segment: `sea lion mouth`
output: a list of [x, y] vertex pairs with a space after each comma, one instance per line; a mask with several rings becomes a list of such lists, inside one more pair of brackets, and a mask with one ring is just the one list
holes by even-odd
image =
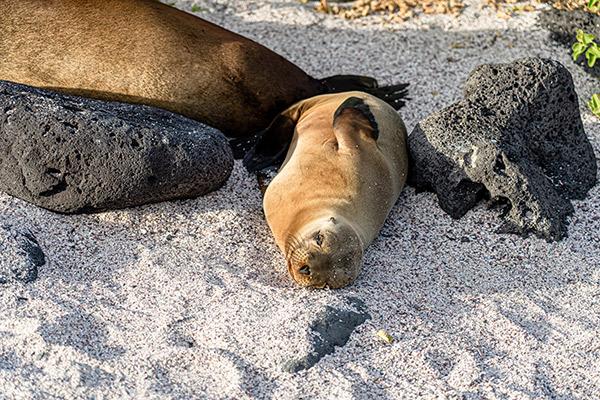
[[306, 287], [325, 288], [328, 282], [318, 278], [317, 274], [307, 261], [308, 256], [304, 254], [300, 255], [295, 251], [290, 251], [290, 256], [287, 260], [287, 266], [289, 274], [295, 282], [301, 286]]
[[328, 287], [336, 287], [336, 285], [331, 285], [329, 280], [336, 275], [330, 271], [329, 264], [325, 261], [328, 256], [316, 251], [310, 254], [301, 247], [296, 247], [296, 251], [292, 251], [287, 261], [288, 270], [290, 275], [295, 282], [301, 286], [306, 287], [321, 289]]

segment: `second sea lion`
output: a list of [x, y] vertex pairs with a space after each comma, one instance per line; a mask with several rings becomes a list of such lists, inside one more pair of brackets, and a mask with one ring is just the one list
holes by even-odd
[[404, 102], [406, 84], [379, 88], [375, 79], [358, 76], [338, 76], [322, 79], [313, 78], [289, 61], [258, 43], [190, 14], [153, 0], [4, 0], [0, 17], [0, 79], [95, 98], [145, 104], [173, 111], [217, 128], [230, 137], [241, 138], [248, 137], [267, 126], [276, 114], [300, 100], [324, 93], [352, 90], [368, 91], [399, 108]]

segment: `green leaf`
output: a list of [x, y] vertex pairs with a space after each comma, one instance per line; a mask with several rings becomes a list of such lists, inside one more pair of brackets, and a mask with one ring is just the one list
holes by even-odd
[[578, 61], [576, 60], [586, 51], [587, 47], [585, 44], [581, 43], [574, 43], [572, 47], [572, 56], [574, 61]]
[[595, 37], [593, 34], [586, 34], [583, 30], [579, 29], [577, 31], [576, 38], [578, 42], [583, 44], [587, 46], [588, 45], [592, 44]]
[[590, 68], [593, 68], [597, 60], [598, 55], [588, 51], [586, 54], [587, 63]]
[[594, 115], [598, 117], [600, 117], [600, 95], [595, 93], [587, 104], [589, 108]]
[[593, 94], [591, 98], [588, 103], [589, 106], [591, 110], [597, 110], [600, 105], [600, 99], [598, 95], [599, 94]]
[[589, 0], [587, 6], [590, 10], [595, 11], [598, 7], [598, 3], [600, 0]]
[[598, 57], [600, 57], [600, 48], [594, 43], [587, 49], [586, 53], [586, 57], [588, 65], [591, 69], [595, 64]]

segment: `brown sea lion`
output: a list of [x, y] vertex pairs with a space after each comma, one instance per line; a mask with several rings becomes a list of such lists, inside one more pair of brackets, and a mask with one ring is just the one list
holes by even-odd
[[349, 92], [337, 94], [322, 95], [299, 102], [277, 116], [256, 145], [243, 161], [250, 172], [281, 163], [279, 171], [266, 190], [263, 203], [266, 219], [278, 246], [285, 255], [289, 271], [294, 280], [303, 286], [339, 288], [350, 284], [358, 275], [363, 263], [363, 252], [376, 237], [405, 184], [408, 167], [405, 126], [397, 111], [381, 100], [364, 92]]
[[153, 0], [3, 0], [0, 15], [0, 79], [96, 98], [146, 104], [170, 110], [216, 127], [230, 137], [246, 137], [267, 126], [276, 114], [302, 99], [324, 93], [355, 89], [368, 91], [399, 108], [403, 103], [406, 85], [378, 88], [375, 79], [356, 76], [338, 76], [322, 79], [313, 78], [279, 55], [253, 41], [187, 13]]

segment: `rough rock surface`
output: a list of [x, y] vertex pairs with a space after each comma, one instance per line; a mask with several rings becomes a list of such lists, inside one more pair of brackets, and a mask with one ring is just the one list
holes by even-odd
[[11, 282], [16, 282], [29, 283], [35, 281], [38, 275], [38, 268], [43, 266], [46, 261], [45, 256], [36, 239], [32, 233], [27, 230], [23, 230], [9, 225], [0, 225], [0, 284], [5, 284]]
[[173, 199], [200, 196], [218, 188], [229, 178], [233, 165], [232, 153], [224, 136], [215, 129], [175, 114], [154, 108], [74, 97], [0, 80], [0, 190], [50, 210], [67, 213], [120, 208]]
[[596, 182], [596, 158], [584, 130], [579, 112], [578, 101], [570, 74], [559, 62], [546, 59], [527, 58], [508, 64], [492, 64], [479, 66], [471, 74], [465, 86], [464, 99], [447, 108], [432, 114], [417, 125], [409, 138], [410, 153], [413, 164], [411, 182], [418, 189], [430, 189], [437, 193], [440, 206], [455, 219], [461, 217], [481, 199], [489, 195], [495, 201], [506, 205], [506, 222], [501, 231], [527, 234], [532, 232], [549, 240], [559, 240], [567, 234], [567, 217], [574, 212], [569, 199], [583, 199]]
[[[586, 12], [582, 10], [568, 11], [551, 8], [540, 13], [538, 17], [538, 23], [540, 27], [550, 31], [550, 39], [571, 50], [571, 46], [576, 42], [576, 33], [578, 29], [582, 29], [586, 33], [594, 34], [596, 37], [600, 37], [600, 16], [596, 14]], [[596, 77], [600, 77], [600, 63], [598, 63], [592, 68], [588, 68], [586, 58], [582, 55], [577, 62], [587, 72]]]
[[311, 347], [309, 351], [305, 356], [287, 363], [283, 366], [285, 371], [293, 373], [310, 368], [320, 361], [325, 356], [334, 352], [336, 347], [344, 346], [348, 341], [354, 329], [372, 317], [366, 312], [364, 302], [357, 298], [350, 298], [349, 302], [351, 306], [355, 307], [358, 311], [350, 311], [327, 306], [324, 312], [318, 315], [316, 319], [310, 324], [309, 332]]

